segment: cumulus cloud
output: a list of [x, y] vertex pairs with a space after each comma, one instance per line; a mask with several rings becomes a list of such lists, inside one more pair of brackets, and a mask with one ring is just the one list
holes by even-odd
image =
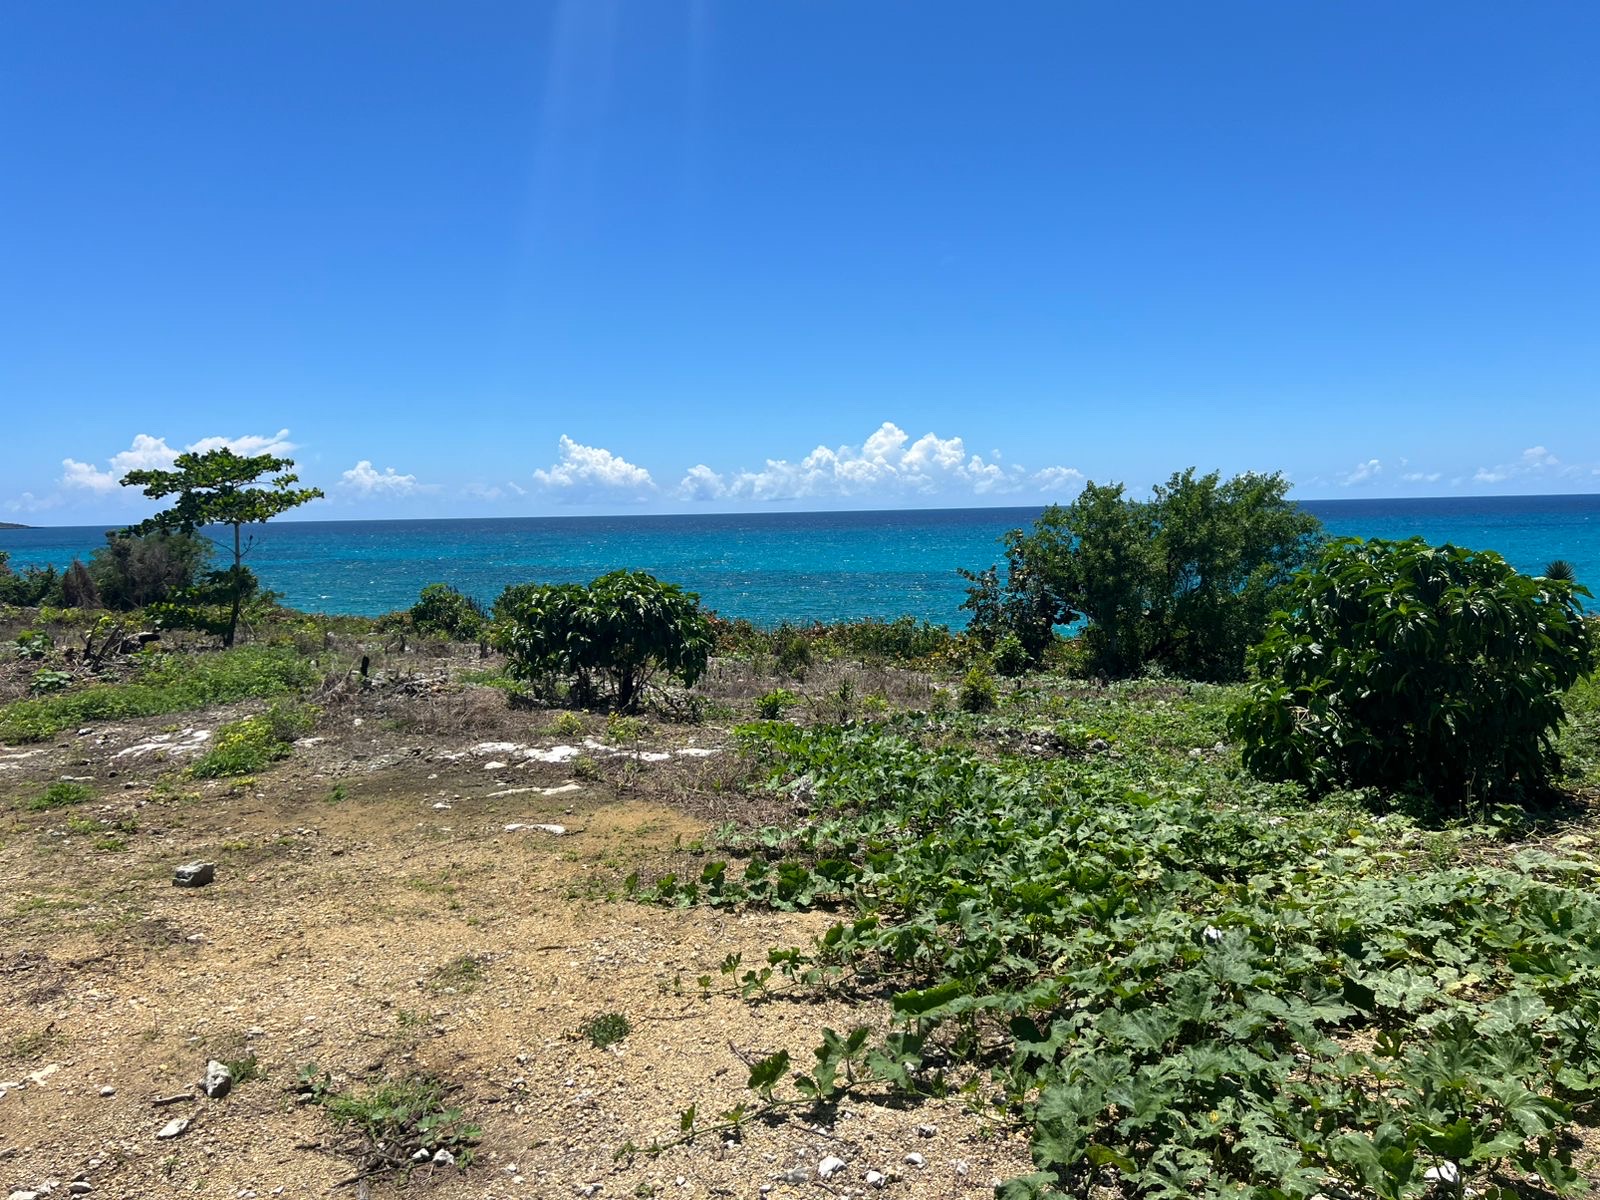
[[797, 462], [786, 459], [767, 459], [762, 469], [720, 473], [702, 463], [690, 468], [674, 490], [677, 498], [698, 501], [732, 499], [767, 501], [883, 495], [935, 495], [947, 492], [965, 492], [978, 495], [1015, 493], [1032, 487], [1047, 491], [1083, 480], [1080, 472], [1068, 467], [1048, 467], [1031, 475], [1020, 465], [1003, 465], [967, 451], [962, 438], [927, 433], [914, 441], [896, 424], [886, 420], [858, 446], [818, 446]]
[[1565, 464], [1542, 444], [1524, 449], [1518, 458], [1511, 462], [1478, 468], [1472, 478], [1476, 483], [1496, 484], [1518, 478], [1567, 477], [1584, 473], [1584, 467]]
[[408, 495], [417, 490], [419, 486], [415, 475], [397, 473], [393, 467], [386, 467], [383, 472], [377, 471], [370, 460], [361, 460], [354, 467], [342, 472], [343, 484], [361, 496], [375, 496], [398, 497]]
[[1381, 475], [1383, 468], [1380, 459], [1372, 458], [1358, 465], [1340, 478], [1340, 484], [1347, 487], [1367, 482]]
[[549, 468], [534, 470], [533, 477], [542, 487], [555, 492], [574, 495], [601, 492], [649, 492], [655, 489], [654, 481], [648, 471], [603, 448], [582, 445], [563, 433], [559, 442], [559, 460]]
[[1402, 479], [1406, 482], [1416, 483], [1420, 482], [1433, 483], [1439, 481], [1442, 476], [1440, 472], [1427, 472], [1416, 471], [1403, 474]]
[[[131, 471], [146, 469], [171, 469], [179, 452], [168, 445], [165, 439], [139, 432], [133, 439], [129, 447], [112, 455], [106, 470], [69, 457], [63, 460], [62, 484], [69, 488], [104, 494], [118, 490], [122, 477]], [[289, 430], [283, 429], [272, 435], [243, 435], [236, 437], [211, 436], [183, 447], [186, 452], [203, 453], [216, 449], [227, 448], [242, 456], [269, 454], [281, 457], [297, 448], [288, 438]]]

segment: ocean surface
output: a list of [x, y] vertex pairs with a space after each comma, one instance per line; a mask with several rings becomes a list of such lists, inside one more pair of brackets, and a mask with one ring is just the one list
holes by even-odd
[[[509, 583], [585, 581], [619, 567], [643, 569], [700, 593], [703, 603], [723, 614], [765, 624], [905, 615], [960, 626], [966, 586], [956, 567], [982, 568], [998, 560], [1003, 532], [1033, 522], [1039, 508], [988, 508], [952, 510], [384, 521], [279, 521], [255, 528], [256, 546], [247, 562], [293, 608], [332, 613], [376, 614], [409, 606], [425, 584], [444, 580], [487, 602]], [[1433, 542], [1498, 551], [1520, 570], [1536, 573], [1555, 557], [1572, 561], [1580, 579], [1600, 591], [1600, 495], [1303, 501], [1333, 535], [1397, 538], [1419, 535]], [[61, 567], [103, 545], [104, 529], [98, 526], [0, 530], [0, 550], [10, 551], [13, 567], [51, 563]]]

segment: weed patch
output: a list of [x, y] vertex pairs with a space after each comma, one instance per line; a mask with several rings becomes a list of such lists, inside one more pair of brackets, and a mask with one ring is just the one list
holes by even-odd
[[60, 781], [50, 785], [40, 794], [24, 802], [23, 807], [29, 811], [43, 811], [85, 803], [94, 798], [94, 791], [82, 783], [66, 781]]
[[470, 1164], [481, 1129], [466, 1119], [463, 1109], [448, 1100], [456, 1089], [434, 1077], [420, 1074], [383, 1082], [361, 1091], [339, 1091], [328, 1074], [309, 1064], [299, 1072], [296, 1091], [324, 1109], [331, 1121], [352, 1139], [337, 1149], [358, 1164], [358, 1179], [395, 1173], [403, 1177], [418, 1169], [463, 1168]]

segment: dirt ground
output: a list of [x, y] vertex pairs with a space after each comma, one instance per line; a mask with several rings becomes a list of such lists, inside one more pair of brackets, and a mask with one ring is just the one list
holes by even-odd
[[[185, 1193], [224, 1197], [391, 1194], [402, 1187], [445, 1196], [988, 1196], [996, 1179], [1030, 1169], [1024, 1142], [987, 1124], [956, 1099], [903, 1108], [852, 1102], [824, 1129], [800, 1117], [622, 1162], [617, 1147], [673, 1136], [685, 1106], [712, 1113], [746, 1100], [747, 1061], [785, 1047], [802, 1066], [823, 1026], [884, 1025], [885, 1010], [781, 997], [751, 1005], [717, 970], [731, 951], [761, 963], [769, 946], [803, 945], [826, 917], [666, 910], [622, 898], [622, 879], [637, 868], [648, 873], [746, 803], [737, 758], [713, 726], [660, 726], [622, 751], [601, 742], [605, 722], [557, 737], [546, 712], [510, 712], [492, 689], [423, 689], [420, 694], [337, 703], [291, 757], [248, 781], [189, 781], [178, 771], [239, 708], [95, 727], [34, 747], [0, 747], [0, 906], [8, 929], [0, 960], [0, 1190], [124, 1197]], [[409, 1178], [353, 1179], [352, 1140], [294, 1089], [308, 1063], [346, 1090], [423, 1071], [440, 1078], [482, 1133], [470, 1168], [420, 1166]], [[197, 1087], [209, 1058], [238, 1062], [254, 1054], [260, 1074], [213, 1101]], [[96, 798], [74, 807], [32, 812], [18, 803], [62, 777], [87, 782]], [[604, 1011], [626, 1015], [631, 1035], [599, 1050], [578, 1029]], [[200, 888], [173, 887], [173, 868], [198, 859], [215, 863], [215, 882]], [[824, 1181], [816, 1168], [829, 1155], [846, 1164]], [[178, 1118], [190, 1121], [178, 1137], [156, 1136]]]

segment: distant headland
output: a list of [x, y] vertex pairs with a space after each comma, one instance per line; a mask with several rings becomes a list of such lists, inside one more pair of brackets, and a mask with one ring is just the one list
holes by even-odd
[[23, 524], [0, 521], [0, 530], [9, 530], [26, 529], [31, 527]]

